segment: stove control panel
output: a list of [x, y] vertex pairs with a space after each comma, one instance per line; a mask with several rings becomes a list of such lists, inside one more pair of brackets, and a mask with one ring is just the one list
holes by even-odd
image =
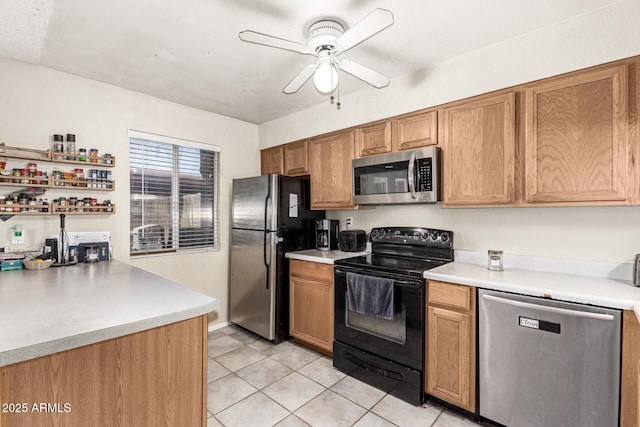
[[370, 233], [370, 239], [372, 243], [382, 243], [405, 244], [446, 248], [453, 248], [453, 231], [430, 229], [414, 227], [381, 227], [379, 228], [373, 228]]

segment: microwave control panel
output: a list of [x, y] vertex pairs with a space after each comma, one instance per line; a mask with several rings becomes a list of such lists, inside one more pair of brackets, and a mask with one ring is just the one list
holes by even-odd
[[418, 164], [419, 178], [417, 185], [417, 191], [432, 191], [433, 187], [432, 178], [432, 160], [434, 160], [430, 157], [428, 158], [424, 158], [416, 160]]

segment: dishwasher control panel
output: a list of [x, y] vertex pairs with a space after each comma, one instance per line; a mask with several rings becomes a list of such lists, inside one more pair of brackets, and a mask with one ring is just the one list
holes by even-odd
[[522, 316], [519, 316], [519, 325], [522, 327], [556, 333], [559, 334], [560, 332], [560, 324], [558, 323], [549, 322], [537, 319], [534, 319]]

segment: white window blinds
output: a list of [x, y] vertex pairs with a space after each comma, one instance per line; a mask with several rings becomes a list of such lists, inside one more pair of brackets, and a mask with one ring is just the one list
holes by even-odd
[[129, 131], [130, 149], [130, 254], [135, 255], [218, 248], [217, 209], [218, 188], [219, 148], [193, 142], [134, 131]]

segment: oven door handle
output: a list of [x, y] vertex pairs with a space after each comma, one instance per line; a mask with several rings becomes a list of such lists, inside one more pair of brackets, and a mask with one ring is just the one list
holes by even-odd
[[[367, 276], [387, 278], [391, 278], [394, 282], [394, 286], [417, 287], [422, 286], [422, 282], [418, 280], [414, 281], [409, 281], [393, 278], [383, 276], [379, 276], [374, 274], [369, 274], [366, 272], [350, 271], [356, 274]], [[346, 277], [347, 270], [344, 270], [339, 267], [335, 267], [334, 273], [338, 275], [342, 275]]]

